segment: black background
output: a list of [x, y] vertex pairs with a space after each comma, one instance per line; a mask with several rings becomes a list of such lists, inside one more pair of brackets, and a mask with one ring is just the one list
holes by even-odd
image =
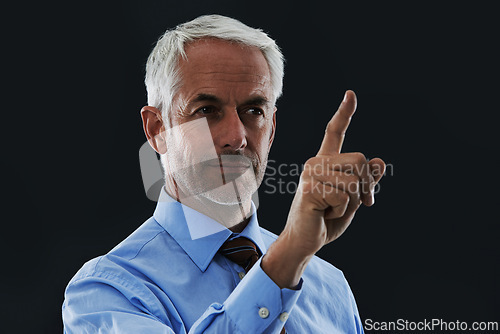
[[[284, 94], [278, 102], [277, 131], [270, 157], [274, 164], [301, 164], [318, 151], [326, 124], [335, 111], [346, 89], [353, 89], [358, 95], [358, 109], [346, 136], [343, 152], [360, 151], [370, 158], [378, 156], [390, 164], [389, 173], [383, 180], [373, 208], [361, 207], [350, 229], [339, 239], [317, 254], [342, 269], [355, 295], [362, 319], [389, 321], [401, 318], [413, 321], [436, 318], [451, 321], [499, 321], [499, 220], [493, 212], [498, 200], [498, 138], [494, 116], [499, 111], [495, 99], [498, 92], [498, 24], [493, 8], [480, 5], [427, 6], [416, 4], [342, 4], [317, 2], [297, 3], [209, 1], [126, 1], [120, 3], [22, 4], [8, 12], [15, 18], [6, 31], [4, 71], [12, 74], [4, 111], [5, 157], [3, 161], [4, 217], [1, 313], [9, 333], [61, 333], [62, 327], [60, 312], [65, 285], [85, 261], [109, 251], [151, 215], [156, 204], [146, 198], [139, 169], [138, 150], [145, 141], [139, 111], [147, 103], [143, 79], [146, 59], [158, 37], [167, 29], [203, 14], [216, 13], [231, 16], [253, 27], [260, 27], [276, 40], [286, 58]], [[263, 185], [260, 192], [259, 222], [278, 235], [283, 227], [293, 195], [268, 193], [271, 189]], [[297, 182], [296, 176], [282, 178], [287, 182]]]

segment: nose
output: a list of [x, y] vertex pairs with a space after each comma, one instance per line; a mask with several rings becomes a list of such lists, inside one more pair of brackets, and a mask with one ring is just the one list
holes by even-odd
[[214, 142], [218, 147], [220, 149], [230, 149], [236, 151], [243, 149], [247, 146], [246, 133], [246, 129], [239, 116], [238, 112], [233, 110], [229, 112], [224, 112], [222, 118], [218, 121], [212, 134], [214, 137]]

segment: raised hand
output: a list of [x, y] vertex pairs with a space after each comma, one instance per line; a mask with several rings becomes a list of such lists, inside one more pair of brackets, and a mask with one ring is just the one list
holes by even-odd
[[[377, 158], [368, 161], [362, 153], [341, 153], [343, 141], [352, 116], [356, 109], [356, 97], [353, 91], [347, 91], [339, 108], [328, 123], [321, 146], [316, 156], [308, 160], [301, 175], [299, 185], [293, 201], [285, 228], [278, 239], [269, 250], [267, 259], [263, 259], [263, 268], [267, 273], [266, 266], [277, 278], [268, 273], [279, 286], [294, 286], [298, 281], [302, 272], [310, 258], [321, 248], [326, 244], [338, 238], [348, 227], [361, 203], [370, 206], [374, 204], [374, 188], [381, 178], [385, 169], [385, 164], [381, 159]], [[271, 269], [271, 265], [281, 267], [276, 261], [281, 257], [286, 259], [290, 269], [283, 269], [279, 270]], [[292, 272], [295, 264], [300, 271]]]

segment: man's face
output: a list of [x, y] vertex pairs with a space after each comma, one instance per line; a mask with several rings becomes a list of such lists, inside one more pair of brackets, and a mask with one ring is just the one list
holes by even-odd
[[221, 204], [234, 204], [248, 200], [262, 182], [267, 162], [268, 152], [274, 136], [275, 116], [274, 100], [267, 62], [259, 49], [216, 39], [202, 39], [186, 45], [187, 60], [180, 59], [181, 86], [173, 101], [170, 116], [171, 128], [167, 133], [166, 141], [167, 149], [166, 155], [168, 167], [167, 174], [167, 182], [174, 180], [180, 192], [185, 196], [198, 195]]

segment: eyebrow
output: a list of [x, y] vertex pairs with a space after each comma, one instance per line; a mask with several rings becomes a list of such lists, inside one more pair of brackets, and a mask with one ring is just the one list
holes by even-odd
[[[189, 100], [188, 106], [201, 102], [211, 102], [215, 103], [222, 104], [222, 100], [216, 96], [211, 94], [203, 93], [199, 93], [195, 98], [190, 101]], [[253, 96], [255, 97], [251, 97], [242, 103], [240, 104], [243, 105], [253, 105], [262, 106], [268, 104], [270, 101], [266, 98], [263, 96]]]
[[189, 104], [192, 104], [200, 102], [210, 102], [221, 103], [222, 101], [216, 96], [211, 94], [201, 93], [200, 92], [194, 99], [189, 102]]
[[241, 104], [244, 105], [253, 105], [262, 106], [268, 104], [270, 101], [266, 98], [262, 96], [254, 96], [256, 97], [252, 97]]

